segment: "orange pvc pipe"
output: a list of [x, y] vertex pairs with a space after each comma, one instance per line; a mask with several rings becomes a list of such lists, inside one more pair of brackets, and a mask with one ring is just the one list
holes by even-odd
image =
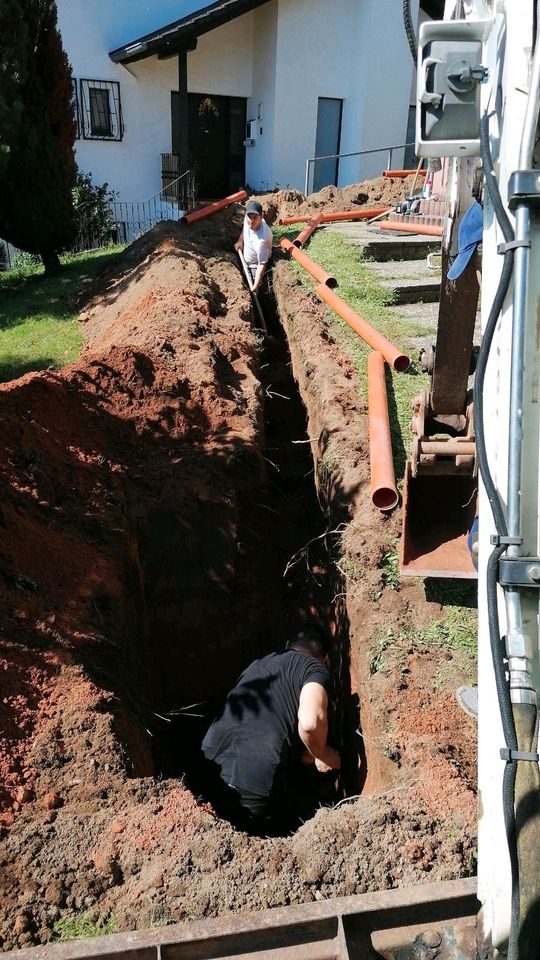
[[316, 294], [356, 332], [372, 349], [380, 351], [389, 364], [399, 372], [406, 370], [410, 362], [410, 358], [401, 352], [377, 330], [373, 327], [359, 314], [336, 294], [320, 283], [315, 290]]
[[302, 251], [297, 248], [292, 242], [283, 237], [280, 241], [280, 246], [294, 258], [309, 273], [323, 285], [325, 289], [337, 287], [337, 282], [336, 278], [327, 273], [323, 268]]
[[[322, 213], [321, 223], [333, 222], [347, 220], [356, 220], [371, 219], [389, 211], [391, 207], [381, 207], [377, 208], [367, 208], [358, 210], [323, 214]], [[306, 222], [310, 220], [310, 214], [296, 217], [285, 217], [278, 220], [278, 225], [286, 225]]]
[[323, 216], [322, 212], [319, 212], [309, 220], [307, 225], [292, 242], [296, 247], [300, 249], [314, 232], [321, 222]]
[[421, 168], [420, 170], [413, 169], [395, 170], [386, 170], [382, 172], [383, 178], [405, 178], [411, 175], [417, 174], [420, 176], [425, 176], [427, 171]]
[[207, 217], [230, 205], [235, 202], [238, 202], [245, 199], [248, 195], [244, 189], [217, 202], [215, 202], [200, 209], [187, 214], [182, 218], [181, 222], [189, 225]]
[[399, 499], [396, 485], [392, 451], [385, 374], [385, 362], [383, 354], [377, 350], [368, 355], [368, 422], [372, 503], [381, 510], [388, 511], [396, 507]]
[[378, 225], [379, 229], [410, 233], [438, 237], [442, 237], [442, 226], [412, 223], [408, 225], [404, 222], [386, 221]]

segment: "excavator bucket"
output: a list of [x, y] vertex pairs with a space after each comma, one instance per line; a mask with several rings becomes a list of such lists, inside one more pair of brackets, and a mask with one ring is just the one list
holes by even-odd
[[473, 579], [477, 577], [467, 542], [468, 534], [474, 520], [476, 509], [477, 480], [471, 476], [455, 475], [451, 476], [429, 475], [413, 477], [409, 461], [406, 467], [403, 496], [403, 521], [400, 562], [400, 571], [402, 575], [425, 577]]

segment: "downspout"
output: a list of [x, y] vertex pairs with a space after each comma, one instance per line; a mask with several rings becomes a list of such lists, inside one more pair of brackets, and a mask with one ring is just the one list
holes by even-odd
[[410, 358], [399, 350], [350, 306], [325, 285], [320, 284], [315, 288], [315, 293], [339, 316], [373, 349], [380, 351], [388, 363], [397, 371], [402, 372], [407, 369], [410, 363]]
[[[321, 219], [320, 223], [370, 219], [381, 215], [388, 212], [391, 208], [389, 207], [380, 207], [376, 208], [363, 208], [359, 210], [330, 213], [323, 213]], [[279, 218], [278, 225], [285, 225], [308, 222], [312, 215], [308, 214], [303, 216], [287, 217]]]
[[442, 227], [435, 225], [430, 225], [414, 223], [408, 224], [403, 221], [387, 221], [380, 224], [378, 229], [399, 232], [412, 233], [442, 238]]
[[241, 190], [236, 193], [190, 213], [181, 218], [180, 222], [186, 225], [192, 224], [208, 217], [234, 203], [244, 200], [247, 196], [246, 190]]
[[385, 363], [383, 355], [378, 351], [372, 351], [368, 357], [368, 423], [372, 502], [379, 509], [386, 512], [396, 508], [399, 499], [396, 485], [392, 451], [385, 373]]
[[307, 225], [298, 235], [292, 243], [299, 249], [303, 247], [306, 242], [321, 223], [323, 215], [322, 213], [318, 213], [310, 219]]
[[338, 285], [336, 278], [327, 273], [323, 268], [302, 251], [297, 248], [292, 242], [283, 237], [279, 240], [281, 248], [288, 253], [312, 276], [320, 283], [329, 288], [334, 288]]
[[403, 179], [411, 175], [426, 176], [427, 172], [427, 168], [419, 169], [407, 169], [385, 170], [381, 173], [383, 178], [396, 178]]

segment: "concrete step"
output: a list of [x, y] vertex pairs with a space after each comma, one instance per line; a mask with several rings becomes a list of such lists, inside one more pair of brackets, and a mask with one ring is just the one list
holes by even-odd
[[398, 236], [381, 232], [375, 224], [371, 226], [361, 222], [341, 222], [324, 225], [318, 228], [328, 230], [341, 236], [352, 245], [358, 247], [360, 255], [365, 259], [381, 261], [421, 260], [426, 258], [428, 253], [439, 251], [441, 242], [436, 238], [411, 235]]
[[382, 287], [388, 289], [388, 303], [401, 304], [407, 304], [421, 302], [435, 302], [439, 300], [441, 280], [440, 271], [431, 270], [425, 259], [421, 261], [399, 261], [371, 262], [370, 267], [377, 276]]
[[387, 307], [387, 312], [389, 316], [395, 315], [405, 318], [411, 323], [417, 324], [425, 329], [425, 334], [427, 338], [434, 338], [437, 329], [439, 310], [439, 305], [438, 301], [426, 302], [419, 301], [411, 303], [399, 304], [392, 305]]

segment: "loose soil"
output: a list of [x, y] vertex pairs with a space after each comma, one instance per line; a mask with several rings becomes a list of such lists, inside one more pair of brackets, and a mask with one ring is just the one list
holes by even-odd
[[[242, 210], [236, 206], [190, 228], [164, 223], [126, 250], [113, 270], [80, 297], [86, 346], [79, 361], [58, 373], [31, 374], [1, 387], [0, 706], [1, 940], [4, 950], [48, 941], [59, 918], [84, 913], [100, 925], [113, 918], [117, 929], [139, 928], [469, 875], [475, 869], [475, 724], [457, 709], [453, 689], [463, 680], [460, 663], [451, 650], [413, 644], [406, 631], [443, 614], [416, 580], [395, 591], [383, 583], [382, 556], [399, 529], [399, 516], [384, 517], [370, 505], [366, 415], [355, 371], [330, 333], [322, 304], [299, 285], [287, 261], [274, 268], [274, 292], [287, 340], [275, 323], [269, 344], [253, 326], [250, 302], [231, 244], [240, 232]], [[213, 708], [251, 658], [281, 647], [295, 622], [314, 615], [333, 635], [333, 670], [338, 682], [332, 733], [346, 760], [337, 807], [322, 808], [290, 837], [253, 837], [220, 820], [207, 798], [189, 788], [190, 760]], [[314, 208], [345, 209], [354, 203], [385, 202], [408, 186], [380, 180], [339, 191], [331, 187], [306, 200], [290, 191], [269, 195], [270, 219]], [[398, 638], [373, 672], [373, 639], [390, 625]], [[363, 575], [343, 579], [343, 558]]]

